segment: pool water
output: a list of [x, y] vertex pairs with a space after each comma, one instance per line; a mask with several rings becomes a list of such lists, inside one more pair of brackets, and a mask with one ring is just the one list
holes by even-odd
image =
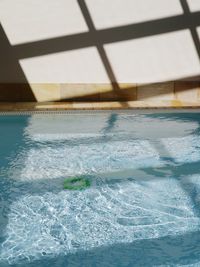
[[[200, 266], [200, 115], [199, 111], [187, 112], [171, 112], [167, 111], [159, 113], [151, 112], [146, 113], [126, 112], [75, 112], [58, 114], [0, 115], [0, 267], [10, 266], [37, 267], [51, 266], [66, 267], [114, 266], [118, 267], [147, 266]], [[64, 190], [64, 181], [68, 178], [81, 177], [89, 180], [90, 186], [84, 190]]]

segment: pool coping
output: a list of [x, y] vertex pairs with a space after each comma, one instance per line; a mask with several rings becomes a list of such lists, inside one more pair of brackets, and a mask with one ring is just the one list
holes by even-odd
[[152, 109], [200, 109], [200, 101], [196, 102], [190, 102], [173, 100], [174, 101], [125, 101], [103, 102], [0, 102], [0, 112], [14, 112], [21, 111], [19, 112], [28, 111], [64, 111], [69, 110], [67, 111], [74, 110], [117, 110]]

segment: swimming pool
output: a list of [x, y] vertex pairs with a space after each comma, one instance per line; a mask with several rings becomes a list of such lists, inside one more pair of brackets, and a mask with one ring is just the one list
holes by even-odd
[[[18, 115], [14, 114], [0, 116], [0, 258], [0, 266], [35, 266], [39, 267], [50, 266], [103, 266], [200, 266], [200, 115], [199, 111], [187, 112], [154, 111], [144, 112], [78, 112]], [[89, 179], [91, 185], [84, 190], [64, 190], [63, 185], [64, 179], [79, 176]]]

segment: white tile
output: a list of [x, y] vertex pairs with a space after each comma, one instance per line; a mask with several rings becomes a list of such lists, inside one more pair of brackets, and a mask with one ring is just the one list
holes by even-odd
[[105, 48], [114, 71], [118, 81], [119, 82], [150, 83], [162, 81], [167, 81], [189, 77], [199, 75], [200, 71], [199, 59], [189, 30], [179, 31], [165, 34], [152, 36], [138, 39], [120, 42], [105, 45]]
[[0, 20], [5, 31], [11, 44], [16, 44], [40, 40], [43, 39], [50, 38], [87, 31], [88, 29], [81, 12], [76, 0], [69, 0], [28, 0], [0, 0]]
[[108, 0], [110, 1], [104, 0], [99, 1], [89, 0], [85, 0], [88, 7], [95, 25], [97, 29], [118, 26], [136, 23], [150, 20], [159, 19], [166, 17], [174, 16], [182, 13], [182, 9], [179, 0], [135, 0]]
[[188, 6], [189, 4], [190, 10], [191, 12], [200, 11], [200, 1], [198, 0], [187, 0]]
[[109, 83], [109, 80], [96, 48], [92, 47], [90, 48], [82, 49], [65, 52], [58, 53], [42, 56], [20, 60], [20, 63], [25, 74], [27, 78], [30, 83], [80, 83], [100, 83], [102, 82]]

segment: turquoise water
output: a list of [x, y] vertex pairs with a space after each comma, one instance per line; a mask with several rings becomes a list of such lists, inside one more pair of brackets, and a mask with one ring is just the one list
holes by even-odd
[[[45, 114], [0, 116], [0, 267], [14, 266], [33, 267], [56, 266], [62, 267], [73, 266], [89, 267], [98, 266], [104, 267], [111, 266], [200, 266], [200, 112], [185, 113], [166, 112], [163, 113], [136, 114], [132, 112], [109, 112], [58, 114]], [[78, 191], [63, 190], [63, 181], [67, 178], [80, 175], [88, 179], [91, 184], [86, 190]]]

